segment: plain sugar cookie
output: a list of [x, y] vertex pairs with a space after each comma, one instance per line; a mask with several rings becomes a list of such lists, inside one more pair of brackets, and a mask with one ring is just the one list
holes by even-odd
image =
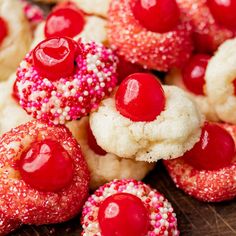
[[154, 166], [154, 164], [122, 158], [111, 153], [107, 153], [103, 150], [97, 150], [96, 143], [94, 144], [92, 133], [87, 133], [89, 132], [89, 121], [87, 116], [78, 121], [72, 121], [67, 123], [67, 127], [69, 128], [73, 135], [80, 144], [82, 152], [87, 163], [89, 168], [91, 177], [90, 182], [90, 188], [95, 189], [102, 185], [115, 179], [125, 179], [130, 178], [138, 180], [142, 180], [146, 175]]
[[0, 0], [0, 22], [1, 32], [5, 27], [6, 32], [5, 37], [0, 40], [0, 69], [1, 73], [0, 76], [0, 80], [4, 80], [8, 79], [11, 74], [15, 71], [20, 62], [24, 57], [28, 51], [32, 40], [32, 37], [29, 23], [26, 18], [23, 11], [23, 5], [17, 0]]
[[222, 121], [231, 123], [236, 125], [236, 100], [234, 83], [233, 83], [236, 78], [236, 39], [228, 40], [221, 45], [216, 53], [209, 62], [206, 73], [206, 93], [208, 97], [218, 116]]
[[[200, 137], [202, 123], [203, 119], [196, 105], [184, 91], [174, 86], [162, 86], [163, 92], [166, 102], [164, 109], [160, 114], [157, 102], [154, 103], [155, 99], [159, 99], [161, 95], [157, 97], [158, 87], [152, 91], [151, 87], [159, 86], [155, 76], [140, 73], [131, 75], [122, 82], [116, 93], [116, 98], [112, 97], [102, 101], [97, 111], [91, 113], [90, 118], [90, 126], [99, 146], [108, 152], [113, 153], [121, 157], [128, 158], [135, 158], [135, 160], [153, 162], [162, 159], [170, 159], [179, 157], [185, 152], [193, 147]], [[117, 110], [117, 93], [121, 90], [121, 86], [126, 86], [126, 90], [119, 98], [123, 99], [125, 103], [130, 103], [125, 107], [118, 107], [120, 111]], [[139, 119], [141, 115], [145, 119], [151, 118], [150, 121], [133, 121], [132, 119]], [[138, 91], [142, 94], [136, 94], [132, 91]], [[127, 117], [132, 113], [131, 119]], [[160, 115], [156, 115], [156, 110]], [[124, 112], [122, 116], [120, 112]], [[144, 86], [147, 89], [143, 90]]]

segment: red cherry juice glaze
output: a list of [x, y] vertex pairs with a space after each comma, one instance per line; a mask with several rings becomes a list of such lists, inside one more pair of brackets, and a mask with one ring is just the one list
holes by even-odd
[[65, 149], [56, 141], [45, 139], [47, 140], [33, 142], [29, 149], [22, 153], [19, 162], [19, 168], [22, 179], [28, 184], [32, 187], [40, 191], [56, 192], [59, 191], [70, 184], [73, 178], [74, 169], [73, 164], [71, 158]]
[[87, 130], [88, 144], [89, 146], [96, 154], [101, 155], [105, 155], [108, 153], [105, 151], [98, 145], [96, 140], [93, 134], [89, 125], [88, 124]]
[[208, 64], [209, 59], [212, 58], [208, 55], [204, 54], [196, 54], [191, 58], [183, 70], [183, 81], [188, 90], [197, 95], [204, 95], [204, 91], [203, 89], [205, 82], [205, 76], [206, 68]]
[[33, 62], [35, 67], [38, 72], [42, 77], [46, 77], [52, 81], [56, 80], [60, 78], [70, 76], [74, 71], [74, 64], [75, 58], [78, 52], [78, 44], [73, 40], [69, 38], [63, 37], [56, 37], [54, 38], [47, 39], [38, 44], [33, 51]]
[[134, 73], [143, 72], [145, 71], [144, 68], [137, 64], [134, 64], [125, 60], [123, 57], [119, 57], [119, 61], [117, 70], [118, 78], [118, 84], [119, 84], [128, 76]]
[[98, 219], [102, 236], [113, 236], [117, 235], [122, 236], [129, 236], [133, 235], [138, 236], [143, 236], [147, 235], [148, 230], [149, 226], [149, 221], [148, 212], [142, 201], [137, 197], [131, 194], [127, 193], [119, 193], [112, 195], [104, 200], [100, 206], [98, 214]]
[[185, 161], [194, 167], [199, 170], [217, 170], [226, 167], [231, 164], [232, 161], [235, 154], [235, 144], [233, 139], [231, 135], [224, 129], [218, 125], [209, 123], [205, 123], [204, 128], [203, 126], [201, 137], [199, 142], [189, 151], [185, 153], [184, 157]]
[[212, 14], [216, 22], [221, 25], [227, 28], [232, 30], [236, 30], [236, 13], [235, 15], [236, 9], [236, 0], [220, 0], [222, 1], [216, 0], [208, 0], [207, 3]]
[[165, 97], [163, 89], [160, 83], [154, 75], [146, 73], [136, 73], [127, 77], [120, 85], [116, 93], [115, 99], [116, 101], [116, 109], [124, 116], [134, 121], [152, 121], [164, 110], [165, 106]]
[[135, 17], [140, 23], [143, 27], [144, 26], [147, 30], [159, 33], [164, 33], [169, 31], [175, 28], [179, 22], [180, 15], [180, 11], [177, 4], [175, 0], [136, 0], [133, 6], [132, 5], [132, 10]]
[[7, 25], [3, 18], [1, 16], [0, 19], [0, 44], [1, 44], [7, 35]]
[[47, 38], [52, 37], [60, 37], [64, 36], [73, 38], [77, 35], [83, 30], [85, 23], [84, 15], [82, 11], [81, 11], [73, 5], [67, 5], [69, 4], [59, 7], [50, 13], [47, 18], [44, 31], [45, 35]]

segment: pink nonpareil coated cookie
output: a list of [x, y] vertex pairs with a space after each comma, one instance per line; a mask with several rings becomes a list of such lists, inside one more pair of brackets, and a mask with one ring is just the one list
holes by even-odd
[[16, 91], [20, 100], [20, 104], [27, 112], [35, 118], [46, 121], [50, 121], [55, 124], [62, 124], [67, 121], [77, 119], [86, 115], [92, 110], [96, 109], [103, 98], [111, 93], [117, 82], [116, 70], [118, 59], [111, 50], [106, 48], [102, 45], [94, 42], [85, 43], [80, 40], [77, 42], [71, 39], [63, 37], [45, 39], [33, 50], [28, 54], [25, 59], [20, 65], [17, 72]]
[[44, 14], [42, 9], [38, 6], [34, 4], [30, 3], [26, 0], [21, 0], [21, 1], [23, 5], [23, 9], [26, 17], [32, 26], [33, 27], [42, 21], [43, 21], [44, 17]]
[[88, 200], [85, 204], [83, 209], [82, 216], [83, 236], [101, 236], [99, 235], [108, 236], [120, 235], [151, 236], [161, 235], [176, 236], [180, 234], [177, 228], [177, 222], [175, 213], [171, 205], [160, 193], [141, 182], [134, 180], [125, 179], [127, 180], [115, 180], [99, 188]]

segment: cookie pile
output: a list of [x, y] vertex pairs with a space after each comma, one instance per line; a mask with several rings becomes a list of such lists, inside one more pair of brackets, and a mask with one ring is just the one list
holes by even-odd
[[[176, 216], [170, 202], [158, 192], [140, 181], [161, 161], [178, 188], [200, 201], [218, 202], [236, 198], [236, 166], [235, 162], [236, 120], [236, 23], [236, 1], [230, 1], [228, 5], [216, 0], [144, 0], [41, 0], [50, 10], [47, 14], [35, 3], [30, 3], [25, 0], [0, 0], [0, 99], [0, 235], [5, 235], [25, 224], [33, 225], [52, 224], [67, 221], [81, 212], [82, 236], [131, 236], [179, 235]], [[89, 198], [89, 190], [95, 191]]]

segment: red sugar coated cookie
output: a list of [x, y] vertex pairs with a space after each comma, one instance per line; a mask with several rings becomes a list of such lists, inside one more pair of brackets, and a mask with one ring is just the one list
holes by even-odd
[[145, 184], [139, 181], [125, 179], [127, 180], [115, 180], [109, 183], [104, 185], [97, 190], [93, 195], [89, 197], [83, 208], [82, 217], [83, 236], [102, 236], [100, 229], [98, 221], [98, 217], [99, 207], [105, 199], [112, 195], [119, 193], [129, 193], [137, 197], [142, 201], [148, 212], [148, 216], [150, 220], [150, 224], [147, 235], [149, 236], [166, 235], [172, 236], [179, 235], [179, 232], [177, 228], [177, 222], [176, 215], [173, 211], [171, 204], [158, 192]]
[[[9, 132], [5, 133], [0, 140], [0, 167], [1, 175], [0, 182], [1, 190], [0, 188], [1, 209], [3, 213], [8, 215], [11, 219], [18, 220], [26, 224], [45, 224], [62, 222], [71, 218], [80, 212], [81, 208], [85, 201], [88, 194], [89, 176], [87, 165], [81, 153], [80, 147], [67, 128], [63, 126], [56, 126], [47, 124], [40, 121], [32, 121], [13, 129]], [[24, 182], [24, 181], [21, 177], [18, 164], [22, 154], [24, 151], [28, 150], [33, 142], [45, 140], [46, 139], [57, 141], [66, 150], [73, 162], [73, 178], [69, 184], [62, 189], [56, 192], [47, 192], [39, 191]], [[40, 158], [46, 158], [44, 155]]]
[[190, 56], [192, 49], [191, 32], [191, 28], [188, 23], [183, 22], [179, 24], [171, 31], [164, 33], [157, 33], [149, 31], [140, 24], [135, 18], [131, 8], [131, 4], [134, 0], [112, 0], [109, 11], [108, 34], [108, 38], [111, 45], [117, 52], [120, 55], [124, 56], [125, 59], [133, 63], [137, 63], [148, 69], [160, 70], [161, 71], [166, 71], [174, 67], [182, 67]]
[[[205, 170], [198, 170], [192, 167], [192, 166], [185, 162], [183, 158], [179, 158], [173, 160], [163, 161], [172, 179], [175, 183], [177, 187], [181, 189], [185, 192], [194, 197], [202, 201], [211, 202], [218, 202], [233, 199], [236, 195], [236, 160], [234, 159], [233, 163], [227, 167], [216, 170], [211, 171]], [[236, 143], [236, 126], [223, 124], [221, 127], [225, 128], [232, 136]]]
[[12, 231], [16, 229], [21, 225], [20, 221], [17, 221], [9, 219], [6, 215], [1, 212], [0, 213], [0, 236], [2, 236], [6, 235]]
[[18, 69], [16, 87], [19, 96], [20, 104], [27, 112], [35, 118], [53, 122], [55, 124], [63, 124], [67, 121], [71, 120], [75, 120], [88, 114], [91, 110], [96, 109], [103, 98], [111, 93], [115, 86], [117, 81], [116, 69], [118, 61], [112, 50], [106, 48], [102, 45], [94, 42], [84, 43], [79, 40], [79, 55], [76, 56], [75, 61], [75, 71], [72, 75], [65, 78], [52, 79], [41, 76], [35, 68], [33, 62], [33, 50], [28, 54]]
[[181, 9], [185, 14], [187, 19], [191, 21], [194, 31], [194, 36], [193, 38], [195, 42], [195, 48], [197, 52], [210, 53], [214, 52], [220, 44], [226, 40], [235, 36], [235, 32], [232, 31], [216, 23], [215, 19], [213, 17], [207, 4], [207, 0], [177, 0], [178, 4]]

